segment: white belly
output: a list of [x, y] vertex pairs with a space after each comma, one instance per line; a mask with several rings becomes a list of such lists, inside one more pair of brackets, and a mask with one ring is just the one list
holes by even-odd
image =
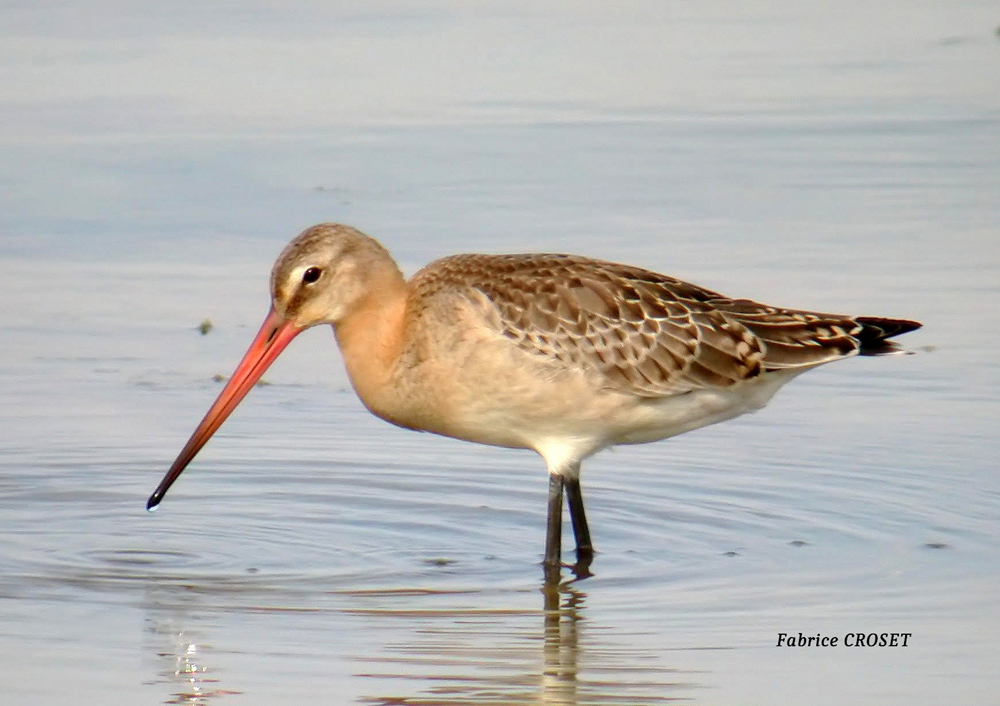
[[780, 387], [802, 370], [772, 372], [730, 388], [706, 389], [657, 398], [642, 397], [614, 391], [596, 391], [584, 385], [567, 384], [565, 379], [549, 385], [537, 383], [532, 390], [506, 388], [510, 395], [498, 394], [468, 399], [444, 427], [424, 429], [456, 438], [498, 446], [533, 449], [544, 457], [550, 469], [568, 468], [590, 455], [609, 446], [657, 441], [754, 411], [764, 406]]
[[693, 391], [685, 394], [656, 399], [636, 406], [617, 426], [611, 444], [643, 443], [664, 439], [681, 433], [727, 420], [764, 407], [781, 386], [803, 370], [788, 370], [768, 373], [752, 381], [729, 388]]

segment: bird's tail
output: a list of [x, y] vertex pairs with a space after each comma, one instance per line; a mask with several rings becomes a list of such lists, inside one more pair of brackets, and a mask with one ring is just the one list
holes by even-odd
[[855, 321], [863, 327], [861, 331], [854, 335], [860, 343], [859, 355], [882, 355], [901, 352], [901, 346], [887, 339], [916, 330], [922, 327], [921, 323], [909, 320], [877, 317], [856, 317]]

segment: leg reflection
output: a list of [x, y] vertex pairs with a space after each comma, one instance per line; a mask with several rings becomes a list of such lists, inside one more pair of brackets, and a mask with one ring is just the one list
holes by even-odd
[[544, 599], [544, 667], [541, 686], [541, 704], [575, 705], [579, 703], [577, 691], [578, 670], [578, 628], [584, 603], [585, 595], [569, 582], [561, 585], [558, 580], [552, 581], [549, 576], [542, 588]]

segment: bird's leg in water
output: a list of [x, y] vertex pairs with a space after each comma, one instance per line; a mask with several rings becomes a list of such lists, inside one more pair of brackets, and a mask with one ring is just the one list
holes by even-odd
[[[587, 522], [585, 512], [579, 476], [567, 476], [564, 481], [576, 544], [577, 556], [579, 562], [593, 557], [593, 547]], [[577, 464], [577, 471], [580, 465]]]
[[562, 517], [564, 478], [560, 473], [550, 472], [549, 477], [547, 527], [544, 564], [547, 569], [558, 568], [561, 564], [561, 551]]

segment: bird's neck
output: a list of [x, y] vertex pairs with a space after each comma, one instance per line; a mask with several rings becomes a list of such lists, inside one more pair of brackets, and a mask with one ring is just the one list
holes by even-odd
[[335, 325], [335, 334], [352, 384], [362, 401], [374, 412], [379, 405], [379, 400], [385, 397], [392, 373], [399, 359], [403, 343], [407, 290], [405, 281], [398, 269], [393, 268], [373, 279], [367, 293], [348, 314]]

